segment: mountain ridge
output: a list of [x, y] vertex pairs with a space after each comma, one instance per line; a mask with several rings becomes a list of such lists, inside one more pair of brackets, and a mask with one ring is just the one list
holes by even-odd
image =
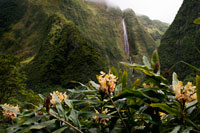
[[[2, 36], [0, 36], [0, 54], [12, 54], [24, 57], [24, 68], [28, 75], [28, 83], [30, 88], [36, 89], [43, 82], [42, 86], [49, 85], [53, 86], [58, 85], [65, 87], [67, 87], [71, 80], [76, 80], [84, 83], [89, 79], [95, 79], [94, 75], [113, 66], [119, 69], [124, 69], [124, 67], [118, 63], [121, 61], [129, 61], [129, 57], [124, 50], [124, 46], [122, 22], [122, 18], [124, 17], [127, 25], [129, 39], [132, 50], [129, 55], [133, 57], [133, 62], [141, 62], [141, 58], [143, 55], [150, 56], [152, 51], [156, 48], [156, 44], [149, 34], [138, 20], [137, 16], [133, 13], [128, 17], [126, 16], [130, 13], [121, 11], [119, 8], [111, 8], [106, 5], [89, 2], [82, 0], [63, 0], [59, 1], [47, 0], [29, 0], [25, 1], [19, 0], [2, 0], [1, 3], [0, 16], [6, 16], [0, 22], [5, 22], [5, 20], [9, 21], [8, 25], [6, 29], [0, 28]], [[18, 5], [14, 11], [9, 14], [1, 10], [9, 10], [13, 3]], [[11, 23], [8, 16], [15, 16], [19, 14], [15, 10], [20, 11], [19, 19], [17, 19]], [[134, 24], [133, 20], [136, 20], [139, 28], [130, 24]], [[65, 38], [62, 34], [69, 35], [74, 34], [73, 36]], [[64, 47], [72, 47], [76, 51], [74, 54], [72, 50]], [[138, 55], [135, 54], [134, 50], [137, 50]], [[149, 39], [151, 43], [148, 45], [147, 43]], [[23, 7], [24, 11], [19, 9]], [[138, 38], [136, 40], [130, 38]], [[86, 58], [88, 54], [90, 57]], [[7, 3], [6, 7], [3, 6]], [[66, 54], [60, 53], [61, 51]], [[86, 61], [86, 67], [84, 64]], [[62, 62], [65, 64], [60, 64]]]

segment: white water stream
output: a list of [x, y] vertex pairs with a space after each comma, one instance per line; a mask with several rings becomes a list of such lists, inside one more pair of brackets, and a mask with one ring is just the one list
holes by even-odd
[[[125, 53], [127, 53], [129, 57], [129, 61], [132, 65], [133, 61], [132, 63], [132, 57], [130, 56], [129, 45], [128, 36], [125, 22], [124, 18], [123, 17], [122, 22], [124, 34], [124, 47]], [[132, 77], [136, 76], [135, 75], [134, 68], [132, 71]]]
[[124, 47], [125, 53], [127, 53], [129, 57], [129, 46], [128, 38], [127, 31], [124, 19], [122, 19], [122, 22], [124, 34]]

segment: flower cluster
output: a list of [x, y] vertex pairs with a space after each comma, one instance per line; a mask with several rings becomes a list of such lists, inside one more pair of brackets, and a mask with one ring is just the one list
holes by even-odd
[[[17, 114], [15, 113], [19, 111], [19, 109], [18, 105], [16, 106], [10, 105], [5, 103], [4, 106], [6, 106], [7, 108], [3, 107], [2, 106], [3, 110], [3, 116], [7, 119], [11, 119], [9, 118], [13, 119], [17, 117]], [[7, 109], [8, 108], [13, 109], [11, 110], [17, 111], [15, 112], [13, 112]]]
[[53, 94], [56, 93], [57, 96], [61, 104], [64, 100], [65, 99], [67, 98], [66, 92], [64, 93], [56, 91], [57, 92], [50, 93], [51, 97], [52, 97], [50, 101], [52, 105], [56, 106], [54, 105], [56, 104], [55, 99]]
[[116, 76], [115, 76], [112, 74], [106, 74], [103, 72], [101, 72], [101, 74], [98, 78], [100, 85], [100, 89], [104, 92], [108, 94], [113, 92], [116, 86], [117, 79]]
[[[92, 118], [96, 120], [94, 121], [98, 124], [108, 125], [107, 124], [107, 120], [108, 122], [110, 118], [100, 118], [99, 116], [95, 116]], [[106, 108], [103, 112], [102, 110], [102, 114], [107, 114], [108, 113], [108, 109]], [[96, 114], [99, 114], [99, 112], [95, 109]]]
[[181, 81], [177, 81], [179, 82], [175, 85], [173, 85], [174, 90], [175, 94], [175, 98], [179, 100], [181, 102], [186, 101], [184, 102], [188, 103], [192, 101], [197, 99], [197, 93], [195, 91], [196, 86], [193, 86], [191, 82], [189, 82], [184, 86], [182, 82]]
[[159, 116], [160, 114], [161, 119], [165, 119], [167, 115], [165, 113], [161, 112], [159, 112]]

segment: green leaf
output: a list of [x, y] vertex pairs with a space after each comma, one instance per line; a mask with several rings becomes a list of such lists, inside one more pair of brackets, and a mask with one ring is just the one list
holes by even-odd
[[177, 75], [174, 71], [172, 78], [173, 82], [172, 80], [172, 85], [174, 86], [178, 84], [178, 80]]
[[196, 90], [197, 96], [197, 100], [200, 104], [200, 76], [198, 74], [196, 77]]
[[200, 24], [200, 17], [196, 19], [194, 21], [195, 24]]
[[131, 64], [129, 63], [121, 62], [122, 64], [128, 67], [142, 71], [143, 73], [151, 77], [156, 78], [154, 79], [161, 83], [168, 84], [168, 80], [166, 79], [158, 73], [154, 73], [153, 70], [148, 67], [144, 65], [140, 65], [135, 63]]
[[84, 93], [88, 94], [89, 93], [97, 93], [99, 91], [95, 90], [79, 90], [71, 89], [66, 90], [72, 93], [79, 94]]
[[200, 127], [195, 124], [194, 122], [189, 119], [184, 119], [194, 127], [199, 130], [200, 130]]
[[169, 133], [178, 133], [179, 129], [180, 131], [181, 126], [179, 126], [181, 125], [177, 126]]
[[192, 133], [190, 132], [194, 129], [192, 127], [188, 127], [188, 128], [180, 132], [183, 133]]
[[73, 108], [72, 101], [68, 99], [64, 99], [65, 103], [69, 106], [68, 107], [72, 109]]
[[194, 110], [195, 109], [198, 102], [197, 101], [196, 99], [195, 101], [193, 101], [187, 104], [186, 109], [189, 115], [190, 114], [191, 114]]
[[100, 85], [95, 83], [94, 81], [90, 81], [89, 84], [90, 84], [97, 90], [99, 90], [100, 86]]
[[40, 98], [44, 101], [45, 97], [41, 94], [38, 94]]
[[94, 113], [88, 112], [79, 112], [80, 117], [81, 116], [88, 117], [92, 117], [97, 116], [101, 118], [108, 118], [113, 117], [111, 115], [101, 114]]
[[29, 118], [29, 119], [22, 123], [22, 125], [29, 125], [33, 123], [37, 122], [44, 116], [38, 115], [32, 118]]
[[86, 99], [84, 100], [71, 100], [75, 105], [86, 104], [99, 104], [103, 103], [103, 102], [95, 100], [90, 100]]
[[145, 56], [143, 56], [143, 61], [144, 65], [149, 66], [147, 67], [151, 68], [151, 65], [147, 57]]
[[128, 81], [128, 75], [127, 71], [124, 71], [122, 75], [122, 86], [124, 89], [127, 85]]
[[185, 64], [197, 71], [200, 71], [200, 69], [186, 62], [182, 61], [180, 61], [180, 62]]
[[158, 51], [157, 50], [153, 50], [155, 51], [153, 52], [151, 60], [152, 66], [155, 66], [156, 63], [159, 63], [159, 58]]
[[117, 71], [113, 66], [111, 69], [111, 73], [116, 76], [118, 76]]
[[174, 116], [177, 116], [178, 114], [178, 110], [168, 106], [167, 104], [163, 103], [152, 103], [151, 106], [153, 107], [157, 107], [161, 109]]
[[134, 89], [139, 88], [140, 83], [140, 79], [138, 78], [133, 82], [132, 89], [136, 90]]
[[76, 110], [72, 109], [70, 113], [69, 118], [73, 123], [75, 125], [79, 127], [80, 127], [80, 123], [78, 117], [78, 112]]
[[116, 96], [112, 99], [114, 100], [118, 100], [119, 99], [131, 97], [135, 97], [143, 99], [146, 98], [152, 100], [150, 101], [158, 102], [159, 100], [159, 99], [152, 97], [148, 96], [148, 95], [141, 91], [134, 90], [126, 88], [127, 89], [121, 92]]
[[21, 133], [25, 133], [30, 131], [32, 129], [41, 129], [46, 127], [50, 125], [55, 123], [56, 119], [54, 119], [52, 120], [46, 121], [41, 123], [30, 126], [29, 127], [22, 130]]
[[66, 128], [67, 130], [67, 127], [63, 127], [59, 129], [58, 129], [51, 133], [62, 133]]

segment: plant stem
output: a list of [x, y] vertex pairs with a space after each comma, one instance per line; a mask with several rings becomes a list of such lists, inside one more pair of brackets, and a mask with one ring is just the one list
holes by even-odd
[[74, 129], [80, 133], [84, 133], [83, 132], [75, 127], [69, 123], [70, 122], [65, 121], [59, 117], [50, 113], [50, 111], [48, 111], [48, 114], [53, 117], [54, 117], [60, 121], [64, 123]]
[[126, 122], [124, 122], [122, 117], [115, 104], [110, 95], [109, 93], [108, 95], [109, 97], [117, 112], [125, 128], [127, 132], [128, 133], [129, 133], [129, 131], [125, 123]]

